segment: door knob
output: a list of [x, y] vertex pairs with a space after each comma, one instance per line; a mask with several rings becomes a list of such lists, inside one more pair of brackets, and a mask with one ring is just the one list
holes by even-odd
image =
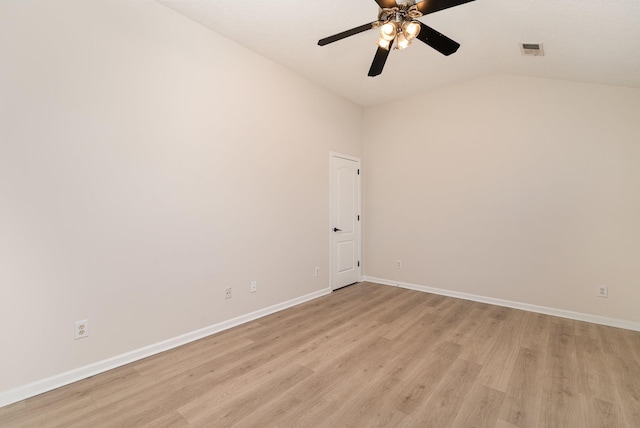
[[335, 232], [339, 232], [343, 230], [334, 227], [333, 230]]

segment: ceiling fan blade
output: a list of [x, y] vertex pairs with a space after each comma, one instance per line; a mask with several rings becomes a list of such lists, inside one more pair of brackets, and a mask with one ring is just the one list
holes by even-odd
[[392, 8], [397, 6], [396, 0], [375, 0], [378, 5], [382, 8]]
[[475, 0], [424, 0], [418, 4], [417, 2], [418, 10], [424, 15], [425, 15], [445, 9], [460, 5]]
[[386, 49], [378, 47], [368, 74], [368, 76], [373, 77], [378, 75], [382, 73], [385, 64], [388, 56], [390, 52], [390, 48]]
[[446, 56], [450, 55], [457, 51], [460, 46], [460, 44], [451, 39], [428, 26], [420, 22], [421, 28], [417, 38], [434, 49]]
[[318, 41], [318, 45], [323, 46], [345, 38], [374, 28], [378, 21], [373, 21], [373, 22], [362, 25], [325, 38]]

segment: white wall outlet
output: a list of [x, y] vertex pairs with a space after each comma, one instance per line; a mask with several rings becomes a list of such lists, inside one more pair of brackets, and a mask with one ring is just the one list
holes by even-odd
[[608, 286], [598, 286], [597, 289], [597, 297], [607, 298], [608, 296]]
[[74, 337], [76, 340], [79, 339], [83, 338], [88, 337], [89, 332], [88, 329], [88, 321], [86, 318], [85, 320], [77, 321], [75, 323]]
[[396, 262], [396, 267], [397, 269], [401, 269], [403, 268], [403, 264], [401, 259], [397, 259]]
[[251, 293], [255, 293], [257, 290], [257, 281], [253, 281], [251, 282], [250, 291]]
[[225, 289], [225, 299], [230, 299], [232, 296], [232, 289], [233, 288], [229, 287]]
[[320, 269], [319, 267], [315, 267], [314, 273], [315, 277], [319, 277], [320, 273]]

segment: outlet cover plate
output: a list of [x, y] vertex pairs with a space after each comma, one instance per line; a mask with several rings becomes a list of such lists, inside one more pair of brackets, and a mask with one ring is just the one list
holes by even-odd
[[85, 320], [77, 321], [75, 322], [74, 339], [79, 339], [88, 337], [89, 332], [88, 329], [88, 321], [86, 318]]

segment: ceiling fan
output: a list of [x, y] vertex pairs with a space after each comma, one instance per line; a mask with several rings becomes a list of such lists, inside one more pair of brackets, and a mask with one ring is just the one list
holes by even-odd
[[380, 36], [378, 42], [378, 47], [368, 74], [372, 77], [381, 74], [392, 46], [400, 50], [409, 46], [413, 39], [418, 39], [444, 55], [448, 56], [457, 51], [461, 45], [416, 19], [422, 16], [475, 0], [410, 0], [406, 1], [398, 0], [375, 0], [380, 8], [377, 20], [319, 40], [318, 45], [323, 46], [362, 32], [376, 28], [380, 28]]

